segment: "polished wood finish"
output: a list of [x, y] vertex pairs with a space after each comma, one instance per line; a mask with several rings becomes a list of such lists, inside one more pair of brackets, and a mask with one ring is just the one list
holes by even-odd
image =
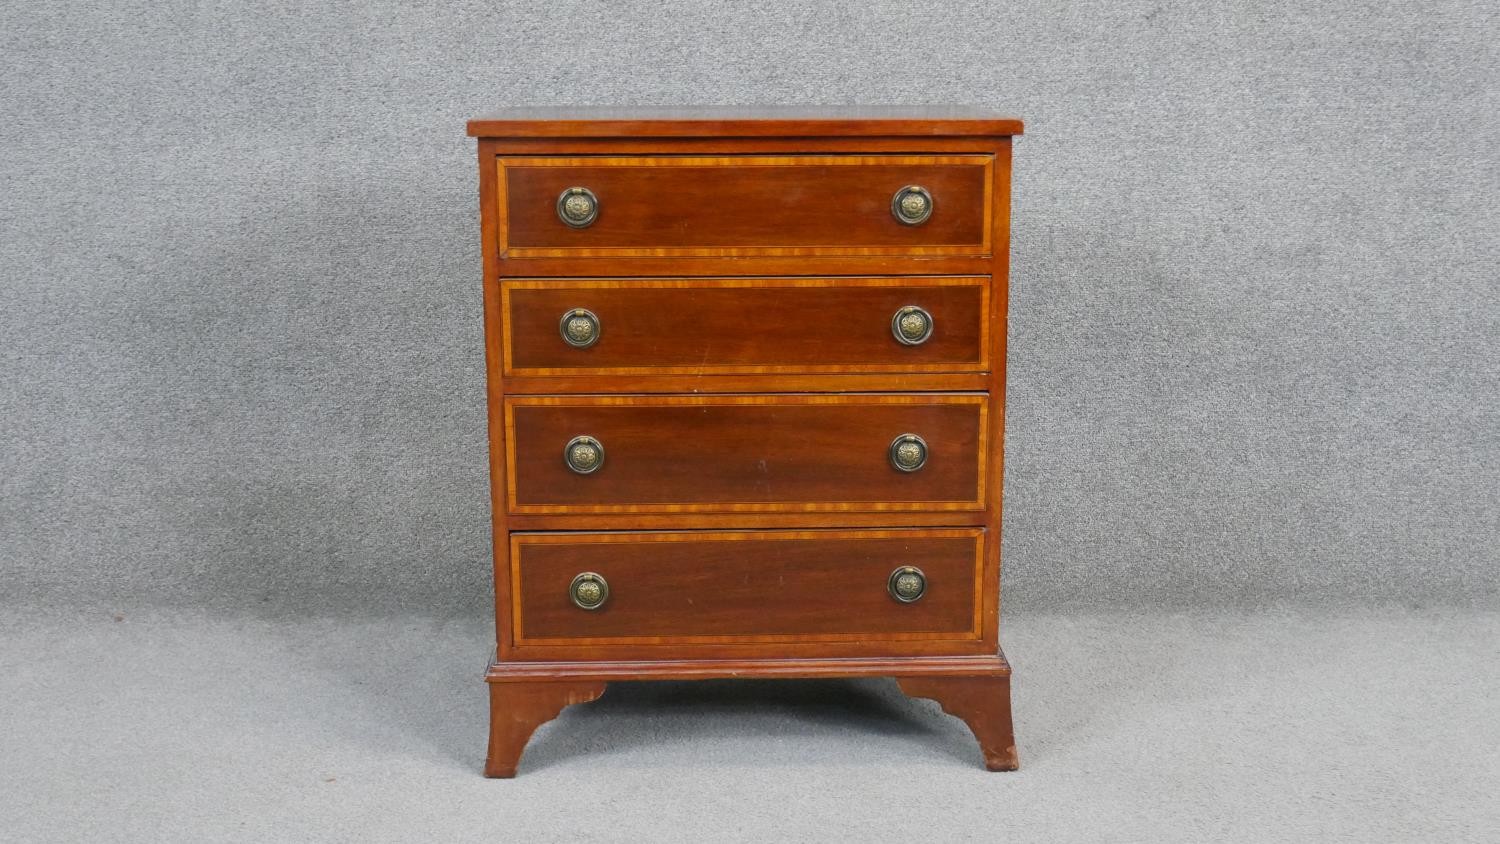
[[861, 657], [847, 655], [834, 658], [727, 657], [696, 659], [628, 658], [624, 659], [548, 661], [544, 659], [491, 661], [485, 679], [491, 683], [590, 680], [602, 681], [759, 678], [808, 679], [871, 677], [1010, 677], [1011, 667], [1002, 652], [992, 651], [983, 654]]
[[546, 276], [587, 278], [614, 275], [637, 277], [679, 277], [691, 274], [706, 277], [764, 276], [782, 274], [804, 277], [906, 275], [989, 275], [993, 257], [937, 254], [781, 254], [759, 249], [753, 254], [743, 254], [744, 250], [728, 250], [726, 254], [684, 256], [678, 255], [631, 255], [625, 267], [618, 256], [589, 254], [585, 252], [539, 257], [520, 257], [513, 254], [496, 255], [496, 260], [506, 277], [529, 278]]
[[615, 139], [705, 137], [805, 138], [856, 137], [887, 135], [945, 137], [1002, 137], [1022, 134], [1022, 120], [985, 109], [949, 106], [698, 106], [613, 108], [592, 106], [544, 106], [507, 109], [479, 117], [468, 122], [468, 135], [479, 137], [564, 139], [578, 137]]
[[1019, 763], [1013, 731], [1010, 696], [1010, 679], [1008, 675], [991, 677], [956, 677], [908, 676], [898, 677], [898, 684], [908, 696], [935, 699], [944, 711], [963, 720], [978, 739], [987, 769], [991, 771], [1012, 771], [1018, 769]]
[[[497, 160], [502, 220], [499, 248], [504, 255], [518, 257], [615, 256], [873, 255], [878, 254], [988, 254], [992, 156], [742, 156], [714, 157], [650, 156], [626, 157], [504, 157]], [[556, 202], [569, 187], [585, 187], [598, 197], [598, 219], [586, 228], [571, 228], [557, 217]], [[932, 218], [916, 226], [897, 222], [890, 209], [894, 193], [912, 183], [925, 187], [933, 196]]]
[[[671, 513], [927, 510], [979, 510], [984, 508], [988, 398], [981, 394], [853, 395], [779, 395], [510, 397], [506, 402], [506, 443], [510, 473], [507, 491], [512, 513]], [[892, 468], [888, 451], [894, 439], [909, 432], [925, 438], [930, 455], [925, 466], [909, 474]], [[562, 460], [566, 443], [584, 434], [604, 445], [603, 467], [587, 475], [575, 474]]]
[[[931, 696], [971, 725], [991, 769], [1014, 768], [1008, 665], [999, 647], [999, 594], [1011, 142], [1021, 122], [985, 111], [876, 109], [516, 110], [470, 122], [478, 146], [497, 639], [491, 665], [491, 748], [486, 775], [511, 776], [530, 733], [570, 703], [594, 699], [614, 680], [895, 676], [913, 696]], [[572, 230], [556, 220], [555, 198], [578, 174], [591, 176], [601, 215], [591, 228]], [[889, 335], [889, 312], [907, 303], [931, 310], [938, 328], [925, 346], [902, 347]], [[890, 439], [920, 422], [931, 451], [928, 466], [905, 477], [886, 462]], [[890, 195], [906, 184], [922, 184], [935, 194], [934, 215], [925, 225], [903, 227], [890, 216]], [[567, 347], [556, 332], [563, 308], [588, 307], [602, 318], [602, 340], [586, 350]], [[605, 441], [606, 466], [592, 476], [573, 475], [562, 464], [562, 446], [578, 433]], [[612, 595], [600, 611], [580, 611], [567, 597], [570, 579], [584, 569], [608, 576]], [[884, 590], [890, 568], [918, 564], [929, 576], [929, 593], [913, 605], [899, 605]]]
[[[506, 376], [797, 374], [830, 373], [982, 373], [988, 369], [988, 277], [899, 278], [609, 279], [604, 280], [506, 279], [502, 282]], [[904, 345], [892, 334], [892, 316], [908, 305], [922, 308], [932, 316], [933, 335], [918, 345]], [[578, 308], [592, 312], [600, 321], [599, 339], [591, 347], [577, 348], [564, 341], [559, 331], [560, 318]]]
[[885, 510], [868, 512], [840, 511], [832, 518], [827, 511], [812, 510], [804, 512], [758, 512], [750, 511], [703, 513], [668, 511], [660, 513], [613, 513], [509, 514], [507, 520], [511, 531], [575, 530], [579, 531], [656, 530], [680, 528], [765, 529], [825, 528], [835, 521], [839, 527], [918, 527], [983, 526], [989, 521], [984, 510]]
[[973, 656], [814, 659], [625, 660], [549, 662], [540, 661], [492, 662], [486, 675], [491, 689], [491, 737], [486, 776], [513, 777], [528, 738], [539, 725], [554, 718], [568, 705], [596, 700], [610, 681], [733, 679], [737, 678], [814, 679], [861, 677], [893, 677], [908, 696], [935, 699], [945, 711], [964, 721], [979, 741], [986, 768], [992, 771], [1010, 771], [1018, 768], [1009, 701], [1010, 668], [1002, 653]]
[[552, 681], [545, 682], [490, 682], [491, 716], [489, 747], [485, 769], [485, 776], [496, 778], [514, 777], [525, 746], [538, 726], [553, 719], [568, 705], [594, 701], [606, 690], [606, 683], [598, 680]]
[[[982, 529], [758, 532], [699, 531], [645, 534], [512, 534], [513, 622], [516, 644], [676, 644], [719, 641], [785, 643], [863, 639], [981, 639]], [[609, 599], [598, 610], [582, 610], [570, 601], [567, 588], [575, 575], [586, 570], [604, 576], [610, 587]], [[887, 577], [900, 566], [918, 566], [927, 577], [927, 592], [914, 603], [898, 603], [887, 591]]]
[[[517, 395], [634, 393], [662, 393], [689, 392], [697, 394], [726, 393], [823, 392], [829, 388], [828, 374], [771, 374], [758, 373], [725, 375], [591, 374], [540, 376], [519, 375], [506, 379], [507, 392]], [[993, 379], [988, 373], [940, 373], [882, 374], [862, 373], [839, 373], [839, 384], [846, 393], [914, 391], [929, 392], [969, 392], [986, 390]]]

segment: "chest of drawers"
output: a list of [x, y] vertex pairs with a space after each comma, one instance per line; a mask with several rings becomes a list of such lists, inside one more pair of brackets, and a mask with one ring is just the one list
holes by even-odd
[[990, 770], [1015, 769], [1008, 665], [998, 645], [1000, 545], [1011, 141], [1021, 121], [985, 112], [946, 109], [670, 110], [521, 109], [475, 119], [467, 129], [478, 141], [494, 544], [496, 647], [486, 677], [492, 701], [487, 776], [512, 777], [533, 730], [568, 705], [597, 699], [612, 680], [891, 677], [910, 695], [932, 698], [972, 728]]

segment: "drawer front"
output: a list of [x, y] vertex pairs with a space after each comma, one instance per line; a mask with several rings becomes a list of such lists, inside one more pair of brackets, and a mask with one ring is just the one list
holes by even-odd
[[[505, 399], [509, 511], [520, 514], [774, 512], [929, 510], [983, 510], [988, 400], [984, 394], [899, 395], [599, 396], [518, 396]], [[899, 459], [923, 458], [918, 467], [896, 468]], [[570, 453], [580, 460], [570, 467], [565, 459]]]
[[[989, 254], [993, 157], [986, 155], [843, 155], [747, 156], [715, 157], [499, 157], [500, 252], [513, 257], [647, 256]], [[912, 225], [897, 219], [896, 194], [911, 185], [924, 189], [931, 200], [929, 216]], [[593, 215], [565, 223], [561, 199], [573, 187], [588, 191], [577, 210]]]
[[[585, 644], [671, 644], [774, 641], [834, 641], [854, 639], [979, 639], [983, 560], [983, 530], [955, 529], [777, 532], [773, 531], [592, 534], [511, 534], [513, 621], [517, 646]], [[909, 567], [918, 571], [925, 591], [908, 603], [896, 599], [891, 581], [898, 569], [904, 570], [910, 598]], [[602, 600], [594, 609], [582, 609], [574, 600], [574, 580], [591, 582], [584, 601]]]
[[986, 372], [989, 282], [984, 277], [797, 279], [720, 279], [502, 280], [506, 375], [839, 373], [844, 372]]

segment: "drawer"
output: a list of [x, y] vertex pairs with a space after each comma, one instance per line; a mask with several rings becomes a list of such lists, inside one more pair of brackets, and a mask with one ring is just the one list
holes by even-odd
[[507, 489], [510, 512], [521, 514], [658, 513], [981, 510], [985, 499], [988, 398], [983, 394], [636, 396], [518, 396], [505, 399]]
[[499, 251], [511, 257], [807, 255], [988, 255], [991, 248], [992, 155], [744, 155], [716, 157], [668, 156], [498, 157]]
[[526, 375], [980, 372], [988, 370], [989, 280], [984, 277], [886, 278], [506, 280], [501, 281], [505, 374]]
[[979, 639], [984, 530], [967, 528], [888, 530], [520, 534], [511, 534], [512, 612], [516, 645], [621, 644], [671, 644], [773, 641], [832, 641], [856, 639]]

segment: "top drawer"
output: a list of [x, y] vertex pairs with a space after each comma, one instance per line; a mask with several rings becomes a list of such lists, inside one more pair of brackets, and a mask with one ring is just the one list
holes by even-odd
[[834, 155], [748, 156], [710, 157], [666, 156], [498, 157], [499, 251], [510, 257], [837, 255], [982, 255], [990, 253], [992, 157], [988, 155]]

